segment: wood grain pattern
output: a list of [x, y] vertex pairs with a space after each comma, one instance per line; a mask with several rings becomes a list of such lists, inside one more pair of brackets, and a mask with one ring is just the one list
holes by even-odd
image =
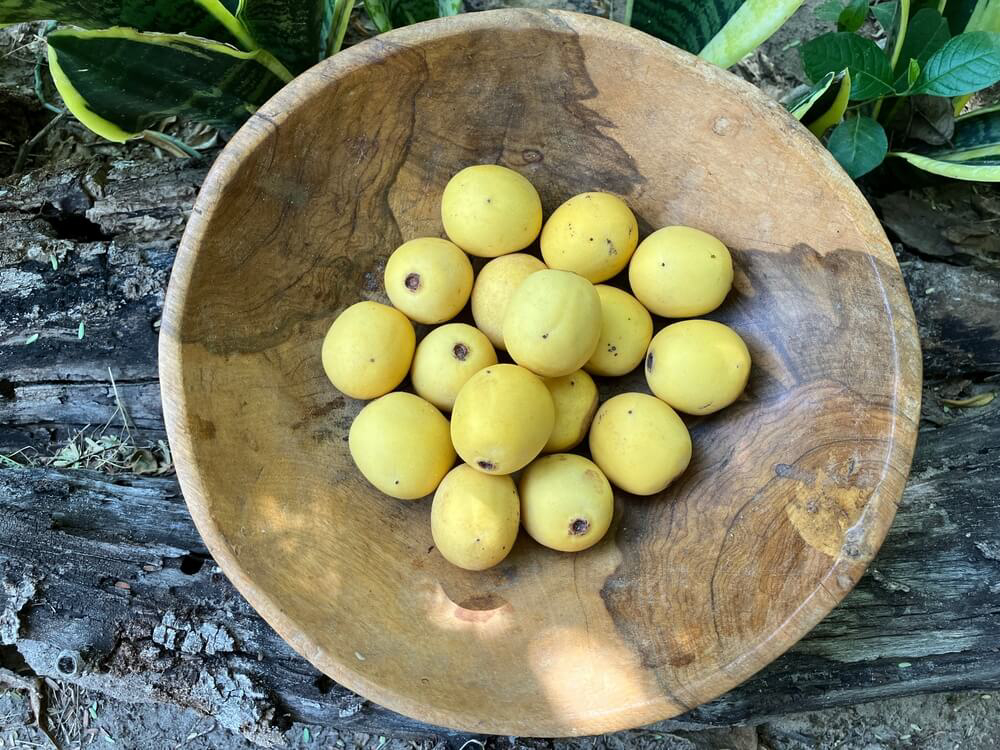
[[[352, 48], [306, 73], [274, 98], [234, 138], [207, 177], [175, 264], [161, 329], [160, 356], [165, 418], [186, 500], [210, 551], [241, 592], [294, 648], [337, 681], [385, 706], [429, 722], [475, 731], [549, 736], [600, 732], [644, 724], [681, 713], [742, 682], [797, 641], [851, 589], [878, 548], [892, 520], [912, 456], [920, 403], [920, 355], [913, 315], [892, 250], [866, 202], [821, 146], [776, 105], [746, 83], [638, 32], [602, 20], [556, 12], [497, 11], [412, 27]], [[707, 229], [733, 248], [739, 269], [735, 292], [718, 315], [745, 335], [756, 365], [746, 401], [692, 425], [697, 455], [684, 479], [655, 499], [616, 496], [616, 520], [607, 540], [581, 556], [562, 556], [521, 539], [504, 565], [479, 575], [454, 569], [432, 549], [427, 503], [405, 504], [376, 494], [353, 469], [345, 442], [349, 424], [361, 405], [336, 393], [324, 378], [318, 356], [321, 335], [337, 311], [362, 298], [381, 299], [380, 264], [402, 239], [439, 232], [438, 199], [446, 179], [463, 166], [493, 161], [516, 167], [538, 186], [547, 211], [581, 190], [606, 189], [625, 197], [646, 229], [678, 222]], [[627, 378], [601, 384], [605, 393], [637, 385]]]

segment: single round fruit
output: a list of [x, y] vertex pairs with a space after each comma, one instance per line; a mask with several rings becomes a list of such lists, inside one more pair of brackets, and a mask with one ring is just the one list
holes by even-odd
[[415, 333], [411, 322], [399, 311], [383, 304], [363, 300], [347, 308], [336, 318], [324, 338], [321, 357], [324, 370], [331, 383], [339, 390], [350, 397], [367, 400], [384, 395], [400, 384], [409, 370], [415, 348]]
[[551, 434], [555, 420], [555, 410], [552, 398], [543, 382], [527, 369], [515, 365], [502, 364], [484, 368], [472, 376], [458, 393], [452, 413], [451, 439], [460, 457], [473, 468], [489, 474], [509, 474], [522, 468], [539, 454]]
[[504, 318], [503, 333], [506, 349], [515, 362], [544, 377], [559, 377], [579, 370], [594, 353], [601, 332], [601, 306], [598, 294], [590, 282], [575, 273], [556, 270], [542, 270], [530, 275], [517, 289], [511, 299]]
[[428, 324], [434, 324], [449, 320], [459, 313], [468, 301], [473, 284], [474, 272], [468, 257], [457, 245], [445, 239], [429, 237], [411, 240], [398, 247], [389, 258], [384, 273], [384, 280], [386, 291], [393, 305], [415, 321]]
[[431, 511], [431, 530], [435, 546], [447, 561], [463, 569], [477, 571], [484, 570], [498, 564], [509, 554], [518, 534], [520, 518], [520, 502], [515, 484], [509, 476], [490, 476], [463, 464], [451, 470], [440, 484], [434, 496]]
[[385, 494], [396, 498], [410, 500], [421, 498], [433, 492], [455, 461], [455, 453], [450, 440], [448, 420], [433, 406], [422, 398], [406, 392], [393, 392], [367, 404], [352, 423], [349, 434], [349, 449], [355, 464], [368, 481]]
[[452, 177], [444, 189], [442, 200], [442, 219], [445, 231], [450, 239], [469, 254], [482, 257], [496, 257], [520, 250], [531, 244], [538, 235], [542, 225], [542, 207], [538, 193], [527, 179], [513, 170], [497, 165], [478, 165], [465, 168]]
[[563, 453], [543, 457], [530, 464], [520, 479], [521, 515], [522, 524], [529, 535], [539, 543], [558, 551], [575, 552], [591, 547], [603, 537], [609, 528], [614, 512], [613, 492], [607, 478], [593, 462], [581, 456]]
[[477, 327], [487, 336], [495, 347], [505, 349], [502, 332], [503, 319], [510, 299], [515, 291], [526, 278], [533, 273], [545, 269], [545, 264], [534, 256], [522, 253], [515, 253], [491, 260], [481, 269], [476, 279], [471, 296], [471, 311]]
[[667, 326], [652, 339], [646, 357], [645, 367], [646, 379], [653, 393], [675, 409], [689, 414], [704, 415], [713, 413], [733, 403], [745, 389], [748, 380], [751, 364], [750, 354], [744, 341], [734, 330], [721, 323], [705, 320], [687, 320]]
[[692, 449], [691, 439], [685, 424], [669, 405], [651, 395], [640, 393], [624, 393], [609, 399], [599, 408], [590, 431], [589, 444], [593, 459], [615, 485], [628, 492], [638, 495], [650, 495], [661, 491], [686, 469], [690, 461]]
[[590, 192], [574, 196], [557, 208], [546, 222], [541, 234], [540, 242], [543, 259], [550, 268], [572, 271], [595, 283], [609, 279], [625, 268], [637, 246], [639, 233], [636, 218], [625, 202], [616, 196], [607, 193]]
[[730, 252], [723, 243], [708, 233], [690, 227], [672, 226], [657, 230], [641, 243], [632, 258], [629, 268], [629, 281], [634, 294], [651, 312], [665, 317], [682, 318], [704, 315], [715, 309], [723, 302], [733, 283], [733, 267]]
[[474, 327], [461, 323], [453, 323], [434, 328], [417, 346], [411, 373], [411, 378], [415, 392], [441, 410], [450, 411], [460, 390], [472, 375], [484, 368], [497, 363], [495, 350], [485, 335]]
[[552, 397], [555, 407], [555, 424], [548, 441], [543, 449], [543, 453], [552, 453], [568, 451], [577, 446], [585, 437], [598, 405], [598, 391], [593, 379], [585, 372], [581, 370], [558, 378], [546, 378], [544, 382]]
[[615, 287], [599, 284], [595, 288], [600, 298], [602, 314], [601, 333], [595, 352], [583, 368], [592, 374], [606, 376], [620, 376], [632, 371], [641, 363], [653, 333], [653, 324], [649, 312], [631, 295]]

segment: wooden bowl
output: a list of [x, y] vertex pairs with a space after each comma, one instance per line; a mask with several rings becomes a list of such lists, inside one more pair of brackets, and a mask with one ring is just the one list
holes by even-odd
[[[174, 267], [161, 332], [162, 397], [180, 482], [196, 524], [219, 565], [262, 616], [303, 656], [338, 682], [373, 701], [420, 720], [469, 731], [546, 736], [608, 732], [675, 716], [732, 688], [786, 650], [845, 597], [871, 560], [891, 523], [911, 460], [918, 419], [921, 373], [915, 320], [891, 247], [866, 201], [821, 145], [777, 104], [737, 78], [640, 32], [600, 19], [566, 13], [512, 10], [470, 14], [392, 32], [338, 54], [294, 80], [245, 125], [221, 154], [202, 188]], [[381, 276], [386, 258], [403, 240], [442, 233], [438, 204], [446, 180], [463, 166], [503, 163], [526, 175], [539, 189], [547, 213], [572, 194], [597, 189], [622, 195], [636, 212], [643, 234], [670, 223], [702, 227], [731, 246], [738, 271], [735, 291], [714, 317], [735, 326], [751, 348], [755, 367], [747, 396], [731, 408], [691, 423], [695, 452], [690, 470], [659, 497], [616, 496], [616, 520], [603, 543], [577, 555], [555, 553], [522, 537], [505, 563], [484, 573], [465, 572], [447, 564], [432, 545], [428, 502], [403, 502], [381, 496], [354, 469], [347, 447], [348, 426], [363, 404], [336, 392], [320, 368], [320, 341], [336, 313], [360, 299], [385, 300]], [[647, 388], [640, 373], [601, 384], [603, 394]]]

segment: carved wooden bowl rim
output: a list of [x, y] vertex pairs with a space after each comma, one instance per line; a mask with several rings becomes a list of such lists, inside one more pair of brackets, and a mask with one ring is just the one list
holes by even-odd
[[[554, 709], [532, 716], [494, 718], [486, 705], [480, 712], [422, 701], [418, 687], [402, 690], [366, 675], [362, 663], [330, 653], [243, 567], [211, 512], [203, 465], [197, 461], [198, 446], [190, 428], [192, 415], [185, 400], [185, 362], [182, 325], [185, 309], [198, 303], [190, 295], [195, 262], [223, 190], [238, 165], [266, 141], [269, 129], [280, 128], [280, 116], [315, 91], [401, 49], [474, 32], [552, 30], [553, 23], [573, 34], [603, 38], [634, 46], [645, 54], [672, 56], [697, 70], [709, 85], [736, 91], [759, 110], [774, 110], [776, 105], [753, 86], [638, 31], [603, 19], [558, 11], [504, 10], [466, 14], [402, 29], [350, 48], [323, 62], [285, 87], [230, 141], [205, 180], [182, 241], [172, 273], [163, 316], [159, 358], [166, 423], [181, 486], [198, 529], [220, 567], [250, 603], [287, 642], [315, 666], [346, 687], [386, 707], [424, 721], [470, 731], [543, 736], [598, 733], [638, 726], [673, 716], [694, 706], [680, 701], [654, 700], [642, 705], [614, 706], [586, 719], [562, 719]], [[919, 347], [913, 315], [899, 276], [898, 268], [878, 221], [853, 184], [811, 135], [787, 117], [786, 136], [790, 150], [809, 151], [820, 164], [823, 181], [843, 192], [851, 217], [878, 257], [894, 276], [884, 293], [895, 362], [893, 415], [885, 458], [904, 478], [914, 452], [921, 385]], [[842, 551], [832, 561], [828, 574], [780, 626], [732, 661], [703, 676], [695, 692], [702, 701], [720, 695], [751, 676], [799, 640], [851, 590], [884, 539], [902, 492], [903, 479], [880, 481], [873, 490], [860, 523], [865, 526], [865, 547], [852, 556]], [[776, 113], [764, 127], [775, 127]]]

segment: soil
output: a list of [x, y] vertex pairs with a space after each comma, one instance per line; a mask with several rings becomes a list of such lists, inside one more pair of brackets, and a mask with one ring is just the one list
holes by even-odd
[[[753, 726], [670, 733], [639, 731], [570, 740], [530, 740], [511, 737], [461, 740], [427, 737], [414, 739], [346, 733], [291, 722], [282, 735], [288, 748], [363, 748], [367, 750], [435, 750], [439, 748], [550, 748], [564, 750], [674, 748], [688, 750], [739, 749], [797, 750], [807, 748], [950, 750], [987, 750], [1000, 747], [1000, 693], [956, 693], [899, 698], [839, 709], [787, 715]], [[59, 748], [112, 747], [151, 750], [171, 748], [249, 750], [255, 746], [206, 717], [172, 705], [117, 701], [48, 679], [42, 691], [46, 699], [45, 725]], [[22, 144], [41, 131], [54, 115], [39, 103], [34, 84], [34, 61], [42, 53], [41, 23], [0, 30], [0, 175], [7, 176], [19, 161], [22, 171], [53, 164], [65, 165], [103, 153], [133, 159], [170, 158], [145, 143], [103, 144], [68, 116], [43, 133], [30, 151], [21, 155]], [[812, 13], [821, 0], [807, 0], [802, 9], [763, 47], [737, 67], [739, 73], [778, 99], [803, 82], [797, 44], [830, 28]], [[35, 722], [27, 691], [5, 688], [0, 671], [0, 748], [51, 746]], [[607, 16], [612, 0], [514, 0], [467, 0], [468, 7], [477, 9], [502, 5], [576, 7]]]

